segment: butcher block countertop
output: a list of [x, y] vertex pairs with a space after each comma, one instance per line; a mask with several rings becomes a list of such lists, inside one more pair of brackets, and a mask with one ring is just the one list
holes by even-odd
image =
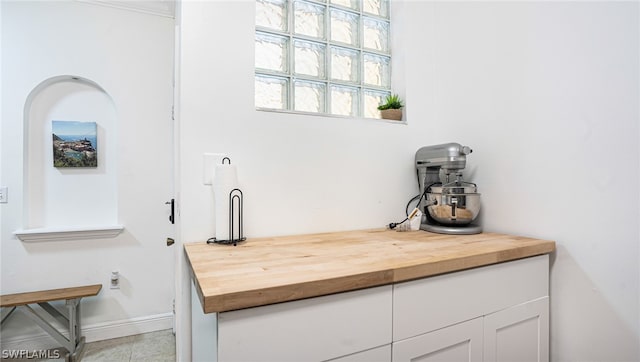
[[555, 249], [555, 242], [544, 240], [493, 233], [484, 233], [472, 235], [443, 235], [424, 231], [398, 232], [391, 230], [366, 230], [250, 239], [236, 246], [199, 243], [185, 243], [185, 249], [201, 304], [205, 313], [222, 312], [354, 290], [405, 281], [538, 255], [552, 253]]

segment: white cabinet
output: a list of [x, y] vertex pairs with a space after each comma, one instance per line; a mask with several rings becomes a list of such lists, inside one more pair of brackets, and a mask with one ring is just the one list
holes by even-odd
[[459, 362], [463, 362], [482, 361], [483, 349], [482, 341], [483, 339], [483, 323], [481, 318], [477, 318], [470, 321], [465, 322], [414, 337], [402, 340], [393, 344], [393, 356], [392, 360], [395, 362], [409, 362], [413, 361], [428, 362], [442, 361]]
[[259, 361], [406, 362], [410, 361], [545, 362], [549, 360], [549, 320], [548, 283], [549, 259], [547, 254], [539, 256], [384, 286], [265, 306], [215, 314], [203, 314], [194, 293], [193, 315], [193, 361], [222, 362], [245, 361]]
[[425, 361], [544, 362], [549, 358], [548, 256], [544, 255], [435, 277], [398, 284], [394, 285], [393, 346], [393, 362]]
[[485, 316], [393, 343], [393, 362], [446, 362], [480, 361], [487, 362], [545, 362], [549, 360], [548, 319], [548, 296], [540, 299], [513, 307]]
[[393, 339], [396, 341], [407, 338], [486, 315], [517, 305], [543, 297], [548, 296], [548, 256], [544, 255], [510, 262], [491, 265], [443, 275], [395, 284], [393, 294]]

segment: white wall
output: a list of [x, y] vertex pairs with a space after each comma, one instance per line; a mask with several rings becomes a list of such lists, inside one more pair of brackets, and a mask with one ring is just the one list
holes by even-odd
[[[589, 360], [615, 360], [634, 361], [640, 359], [639, 326], [638, 252], [640, 240], [637, 225], [640, 218], [636, 185], [640, 184], [638, 163], [639, 91], [638, 2], [492, 3], [423, 4], [423, 8], [434, 16], [423, 30], [429, 37], [428, 46], [412, 49], [411, 59], [432, 59], [419, 76], [407, 78], [421, 81], [409, 84], [407, 92], [412, 98], [426, 82], [433, 83], [434, 110], [422, 109], [413, 113], [419, 119], [438, 120], [431, 132], [463, 137], [476, 147], [477, 180], [483, 191], [485, 229], [553, 239], [559, 244], [551, 274], [551, 309], [552, 359], [562, 361]], [[618, 190], [627, 190], [616, 196]]]
[[[1, 205], [1, 294], [88, 284], [103, 284], [100, 295], [83, 300], [83, 327], [94, 330], [86, 339], [113, 337], [127, 333], [141, 332], [145, 328], [171, 328], [174, 269], [174, 250], [165, 246], [164, 239], [171, 230], [164, 202], [171, 198], [171, 122], [173, 55], [173, 19], [90, 4], [66, 1], [2, 1], [2, 156], [0, 185], [9, 186], [9, 203]], [[28, 189], [23, 178], [24, 108], [29, 93], [43, 81], [61, 75], [73, 75], [91, 80], [104, 89], [112, 101], [116, 115], [115, 126], [99, 129], [105, 141], [97, 146], [106, 158], [105, 168], [58, 172], [75, 180], [74, 174], [108, 174], [117, 177], [116, 203], [95, 201], [86, 208], [110, 208], [117, 204], [117, 220], [112, 220], [110, 212], [105, 223], [119, 223], [125, 225], [125, 231], [116, 238], [108, 239], [25, 243], [14, 237], [13, 231], [30, 226], [23, 213]], [[14, 315], [2, 327], [2, 343], [42, 333], [22, 316]], [[46, 123], [48, 117], [76, 116], [74, 107], [65, 104], [76, 95], [61, 91], [59, 103], [47, 101], [57, 96], [46, 96], [33, 107], [52, 111], [41, 115]], [[113, 268], [121, 272], [121, 290], [110, 290], [108, 283]], [[80, 119], [102, 123], [104, 108], [99, 108], [95, 119]], [[47, 172], [57, 172], [47, 163]], [[48, 89], [54, 91], [64, 83]]]
[[321, 117], [255, 111], [253, 89], [254, 1], [217, 1], [212, 2], [184, 2], [182, 10], [181, 118], [182, 220], [185, 241], [200, 240], [213, 234], [211, 188], [202, 184], [202, 154], [206, 152], [226, 152], [238, 167], [238, 176], [245, 195], [245, 231], [249, 237], [381, 226], [404, 215], [405, 202], [417, 192], [411, 156], [417, 145], [424, 142], [424, 136], [415, 132], [421, 126], [416, 122], [407, 126], [386, 121]]
[[253, 105], [253, 72], [254, 2], [246, 1], [184, 2], [182, 9], [181, 61], [181, 240], [185, 242], [205, 240], [213, 234], [211, 189], [201, 184], [203, 152], [227, 152], [237, 166], [245, 195], [245, 231], [248, 237], [379, 227], [402, 218], [406, 201], [418, 191], [412, 159], [420, 146], [452, 141], [470, 145], [475, 151], [469, 158], [469, 178], [477, 181], [482, 192], [484, 229], [556, 240], [559, 246], [552, 265], [551, 352], [554, 361], [640, 359], [639, 336], [639, 206], [640, 160], [638, 118], [638, 4], [633, 2], [435, 2], [417, 1], [395, 2], [394, 34], [403, 44], [393, 52], [400, 65], [394, 68], [394, 89], [407, 97], [406, 125], [377, 121], [256, 112]]

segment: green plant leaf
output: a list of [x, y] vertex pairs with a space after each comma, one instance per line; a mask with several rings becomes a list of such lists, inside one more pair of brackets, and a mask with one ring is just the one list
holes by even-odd
[[395, 109], [399, 109], [403, 107], [404, 105], [401, 99], [398, 94], [392, 94], [387, 96], [384, 103], [378, 106], [378, 110]]

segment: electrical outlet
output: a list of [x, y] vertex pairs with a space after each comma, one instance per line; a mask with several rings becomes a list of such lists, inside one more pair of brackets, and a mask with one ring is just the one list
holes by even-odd
[[0, 187], [0, 203], [8, 203], [8, 187], [4, 186], [5, 187]]
[[120, 289], [119, 278], [119, 272], [117, 271], [112, 271], [110, 279], [110, 289]]

